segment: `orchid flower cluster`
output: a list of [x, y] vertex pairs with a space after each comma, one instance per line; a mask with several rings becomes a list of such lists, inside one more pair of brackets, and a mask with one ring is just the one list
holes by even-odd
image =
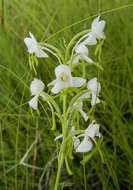
[[[30, 67], [34, 69], [36, 75], [37, 74], [35, 66], [39, 64], [37, 58], [48, 58], [50, 53], [56, 57], [59, 64], [55, 69], [55, 79], [47, 85], [49, 94], [45, 90], [45, 85], [40, 79], [36, 78], [31, 82], [30, 89], [32, 98], [29, 102], [29, 106], [35, 110], [39, 109], [38, 102], [39, 104], [39, 100], [47, 102], [51, 110], [53, 122], [52, 130], [56, 130], [55, 134], [59, 134], [55, 138], [55, 143], [60, 143], [60, 151], [57, 153], [58, 157], [58, 169], [56, 181], [55, 186], [55, 190], [59, 189], [58, 188], [61, 174], [61, 169], [64, 163], [66, 164], [66, 168], [69, 174], [72, 174], [69, 164], [69, 159], [73, 159], [72, 153], [87, 153], [93, 150], [94, 144], [100, 149], [98, 145], [98, 139], [102, 136], [99, 131], [100, 125], [96, 121], [93, 115], [90, 114], [93, 112], [95, 106], [101, 102], [100, 97], [101, 85], [96, 76], [88, 81], [86, 79], [86, 66], [93, 65], [99, 69], [103, 68], [96, 62], [91, 58], [89, 56], [89, 46], [96, 46], [95, 55], [98, 55], [100, 61], [101, 51], [102, 45], [105, 39], [104, 29], [105, 25], [105, 20], [100, 20], [100, 16], [96, 17], [91, 24], [91, 29], [82, 31], [75, 36], [73, 38], [67, 46], [66, 51], [65, 58], [57, 48], [47, 43], [42, 42], [38, 43], [36, 39], [32, 33], [29, 33], [30, 37], [23, 39], [28, 49], [29, 57], [29, 61]], [[74, 70], [75, 72], [75, 67], [80, 67], [83, 69], [83, 73], [82, 77], [73, 76]], [[60, 121], [61, 126], [60, 131], [56, 129], [56, 120]], [[88, 109], [86, 113], [83, 109], [83, 107], [86, 102], [89, 102]], [[62, 108], [56, 99], [60, 97]], [[83, 121], [84, 119], [84, 123], [89, 123], [87, 128], [84, 127]]]

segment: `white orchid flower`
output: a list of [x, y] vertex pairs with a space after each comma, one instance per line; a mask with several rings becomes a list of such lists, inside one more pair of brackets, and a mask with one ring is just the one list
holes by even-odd
[[69, 67], [69, 66], [61, 64], [62, 65], [57, 66], [55, 69], [56, 80], [55, 80], [48, 84], [48, 86], [50, 86], [54, 85], [54, 86], [51, 91], [51, 92], [55, 94], [59, 93], [62, 89], [69, 87], [80, 87], [86, 83], [86, 79], [85, 79], [78, 77], [72, 77], [70, 68]]
[[77, 146], [76, 152], [85, 153], [91, 151], [91, 150], [93, 146], [93, 142], [95, 142], [95, 138], [97, 137], [100, 138], [101, 136], [99, 132], [99, 124], [95, 124], [95, 120], [92, 121], [92, 122], [84, 132], [84, 133], [78, 136], [77, 137], [77, 138], [84, 137], [83, 141], [82, 141], [78, 147]]
[[98, 21], [100, 20], [100, 16], [98, 16], [98, 17], [94, 19], [91, 25], [91, 31], [88, 33], [82, 36], [78, 41], [75, 46], [76, 48], [79, 44], [88, 45], [96, 45], [97, 43], [97, 39], [103, 39], [105, 38], [104, 31], [105, 26], [106, 22], [104, 20]]
[[28, 49], [29, 54], [35, 53], [36, 57], [41, 58], [45, 58], [49, 56], [42, 50], [45, 49], [43, 46], [38, 45], [37, 41], [33, 34], [30, 32], [29, 33], [30, 37], [24, 39], [24, 41]]
[[38, 107], [38, 100], [39, 96], [43, 97], [44, 98], [46, 97], [41, 93], [43, 90], [45, 85], [44, 84], [42, 81], [36, 78], [35, 77], [33, 81], [32, 81], [30, 86], [31, 96], [35, 96], [29, 101], [29, 106], [33, 108], [35, 111]]
[[101, 90], [101, 84], [98, 82], [96, 77], [94, 78], [89, 81], [88, 82], [87, 86], [88, 90], [89, 90], [91, 91], [84, 94], [79, 98], [81, 99], [86, 98], [90, 98], [91, 97], [92, 98], [91, 103], [92, 106], [96, 105], [94, 104], [99, 104], [100, 103], [99, 94]]
[[93, 45], [97, 44], [97, 39], [103, 39], [105, 38], [104, 31], [103, 33], [105, 26], [106, 22], [104, 20], [98, 21], [100, 20], [100, 16], [99, 16], [93, 20], [91, 27], [91, 31], [92, 32], [88, 33], [88, 37], [83, 43], [83, 44], [88, 45]]
[[89, 54], [88, 49], [84, 44], [79, 44], [79, 45], [75, 47], [75, 51], [77, 55], [76, 56], [73, 61], [73, 64], [77, 63], [83, 60], [86, 62], [93, 63], [91, 62], [95, 62], [89, 57], [88, 56], [88, 52]]
[[90, 90], [91, 90], [92, 100], [91, 99], [91, 104], [92, 106], [96, 104], [99, 104], [100, 103], [100, 99], [98, 98], [99, 96], [99, 94], [101, 90], [101, 85], [98, 81], [97, 83], [97, 78], [96, 77], [92, 79], [88, 82], [87, 88]]
[[105, 36], [103, 30], [104, 32], [104, 29], [106, 22], [103, 20], [100, 21], [100, 16], [99, 16], [93, 20], [91, 27], [92, 33], [97, 37], [95, 38], [103, 39]]

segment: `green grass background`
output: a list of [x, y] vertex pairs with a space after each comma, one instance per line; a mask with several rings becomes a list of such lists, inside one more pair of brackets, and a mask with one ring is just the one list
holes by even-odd
[[[39, 117], [34, 111], [32, 115], [28, 105], [30, 97], [29, 85], [35, 75], [29, 71], [27, 49], [23, 41], [24, 37], [28, 36], [30, 30], [36, 37], [40, 41], [48, 38], [48, 42], [56, 46], [64, 53], [65, 49], [64, 41], [67, 44], [76, 33], [89, 28], [92, 21], [91, 16], [104, 12], [102, 17], [107, 23], [105, 30], [107, 39], [105, 41], [102, 53], [102, 60], [101, 64], [105, 70], [100, 73], [100, 79], [102, 86], [101, 99], [106, 101], [105, 109], [101, 106], [99, 106], [96, 114], [96, 118], [101, 126], [101, 131], [104, 137], [103, 143], [101, 148], [106, 162], [102, 163], [98, 152], [96, 152], [86, 165], [87, 190], [133, 190], [133, 7], [114, 9], [122, 6], [131, 4], [133, 0], [15, 0], [11, 1], [5, 0], [4, 10], [5, 18], [5, 24], [0, 26], [0, 190], [33, 190], [32, 185], [32, 169], [22, 166], [17, 165], [35, 138], [36, 119], [39, 121], [39, 130], [40, 137], [39, 139], [36, 166], [45, 168], [48, 162], [53, 158], [56, 147], [54, 140], [54, 135], [51, 131], [52, 124], [51, 115], [46, 103], [41, 108], [41, 113]], [[61, 184], [65, 184], [61, 189], [68, 190], [83, 190], [84, 186], [83, 167], [79, 164], [83, 156], [75, 154], [74, 159], [70, 164], [73, 172], [73, 176], [69, 176], [64, 167], [62, 173]], [[59, 63], [53, 57], [48, 59], [39, 59], [38, 76], [46, 84], [53, 80], [54, 76], [54, 69]], [[57, 160], [55, 160], [48, 168], [42, 182], [42, 189], [53, 190], [57, 168]], [[43, 171], [36, 170], [35, 175], [35, 190], [38, 189], [38, 184]], [[89, 67], [87, 75], [88, 79], [96, 76], [97, 72], [96, 68]], [[33, 164], [34, 147], [25, 162]], [[79, 23], [77, 22], [88, 17], [86, 21]], [[71, 27], [67, 27], [74, 23], [78, 23]], [[55, 33], [61, 30], [63, 30], [59, 33]]]

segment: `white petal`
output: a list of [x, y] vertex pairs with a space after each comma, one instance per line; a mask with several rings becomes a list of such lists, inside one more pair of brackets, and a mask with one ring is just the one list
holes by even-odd
[[73, 125], [72, 127], [72, 131], [75, 131], [75, 127]]
[[34, 78], [34, 79], [31, 83], [30, 87], [31, 93], [31, 95], [36, 95], [40, 94], [43, 90], [45, 85], [44, 84], [42, 81], [36, 78]]
[[87, 88], [91, 90], [92, 92], [96, 94], [97, 92], [98, 96], [101, 90], [101, 85], [98, 81], [97, 83], [97, 78], [96, 77], [88, 81], [88, 83]]
[[101, 136], [100, 132], [99, 131], [100, 126], [97, 124], [95, 124], [96, 129], [95, 133], [95, 137], [96, 136], [100, 138]]
[[80, 114], [81, 114], [85, 121], [87, 121], [89, 117], [87, 115], [82, 109], [79, 109]]
[[44, 94], [40, 93], [40, 96], [45, 99], [46, 98]]
[[36, 94], [36, 96], [32, 98], [29, 102], [29, 106], [33, 108], [35, 111], [38, 107], [38, 96]]
[[29, 32], [29, 34], [31, 38], [25, 38], [24, 41], [27, 47], [28, 47], [28, 51], [30, 54], [35, 52], [35, 50], [37, 46], [37, 42], [35, 38], [31, 32]]
[[69, 66], [61, 64], [62, 65], [57, 66], [55, 69], [55, 73], [57, 78], [59, 78], [62, 73], [66, 73], [71, 79], [71, 71]]
[[89, 63], [93, 63], [94, 61], [90, 58], [84, 55], [83, 56], [84, 60]]
[[92, 28], [96, 26], [100, 19], [100, 16], [96, 17], [93, 21], [91, 26]]
[[104, 30], [105, 25], [105, 21], [103, 20], [99, 21], [100, 17], [99, 15], [95, 20], [94, 18], [94, 21], [92, 23], [92, 33], [94, 33], [97, 37], [98, 38], [104, 38], [103, 30]]
[[41, 58], [45, 58], [49, 56], [39, 47], [37, 47], [35, 51], [35, 53], [36, 57]]
[[75, 148], [80, 144], [80, 140], [75, 136], [73, 136], [72, 139], [74, 143], [74, 148]]
[[51, 92], [55, 94], [59, 93], [64, 87], [64, 84], [60, 82], [56, 82], [55, 86], [51, 89]]
[[87, 114], [83, 111], [83, 104], [82, 100], [79, 104], [79, 108], [78, 109], [80, 113], [86, 122], [88, 119], [88, 118]]
[[92, 98], [91, 105], [94, 106], [95, 104], [99, 104], [100, 102], [100, 100], [95, 93], [92, 93]]
[[77, 47], [76, 45], [75, 52], [78, 53], [79, 53], [87, 56], [88, 54], [88, 49], [85, 45], [81, 43], [81, 45], [80, 43]]
[[84, 45], [96, 45], [97, 43], [96, 36], [91, 32], [90, 31], [88, 38], [82, 42]]
[[57, 81], [58, 80], [54, 80], [46, 86], [49, 86], [47, 87], [55, 85]]
[[100, 136], [99, 129], [99, 125], [97, 124], [95, 124], [95, 120], [92, 121], [92, 122], [85, 131], [84, 134], [84, 135], [92, 138], [93, 140], [95, 136]]
[[30, 32], [29, 33], [29, 34], [33, 42], [37, 44], [37, 41], [33, 34]]
[[74, 59], [72, 63], [75, 64], [75, 63], [79, 63], [79, 62], [81, 58], [80, 54], [79, 56], [78, 54]]
[[[74, 148], [76, 148], [80, 143], [80, 141], [78, 137], [74, 136], [73, 135], [72, 139], [74, 143]], [[75, 130], [75, 127], [73, 125], [72, 127], [72, 132], [76, 131]]]
[[56, 141], [64, 137], [63, 136], [62, 134], [58, 136], [54, 139]]
[[104, 31], [103, 33], [105, 25], [106, 24], [105, 21], [100, 21], [98, 25], [97, 34], [99, 38], [103, 39], [104, 37]]
[[72, 77], [72, 87], [79, 87], [83, 86], [86, 82], [86, 79], [85, 79], [78, 77]]
[[87, 152], [91, 151], [91, 150], [93, 146], [93, 144], [89, 138], [85, 137], [81, 143], [76, 150], [76, 152], [86, 153]]
[[31, 38], [25, 38], [24, 41], [28, 49], [29, 54], [31, 54], [35, 52], [36, 46], [36, 45]]

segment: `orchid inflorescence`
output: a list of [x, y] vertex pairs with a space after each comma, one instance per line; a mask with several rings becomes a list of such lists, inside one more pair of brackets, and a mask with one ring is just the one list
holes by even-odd
[[[37, 74], [36, 69], [34, 64], [38, 64], [37, 58], [48, 58], [50, 53], [56, 57], [59, 63], [59, 64], [55, 69], [55, 73], [56, 79], [46, 85], [51, 92], [52, 93], [48, 93], [44, 91], [45, 85], [42, 81], [36, 78], [31, 82], [30, 89], [32, 98], [29, 102], [29, 106], [35, 110], [38, 110], [38, 103], [39, 99], [40, 99], [48, 103], [52, 112], [53, 124], [52, 130], [56, 130], [56, 118], [60, 121], [62, 128], [55, 134], [61, 134], [55, 137], [55, 142], [61, 142], [60, 151], [57, 155], [58, 155], [58, 168], [57, 177], [55, 185], [55, 190], [59, 189], [58, 188], [60, 176], [60, 171], [65, 161], [68, 173], [72, 173], [69, 166], [69, 159], [73, 159], [72, 153], [73, 151], [79, 153], [86, 153], [91, 151], [95, 143], [98, 150], [101, 153], [98, 143], [98, 139], [102, 137], [99, 131], [99, 124], [97, 124], [93, 113], [95, 105], [101, 103], [100, 97], [101, 85], [97, 77], [92, 78], [87, 83], [86, 76], [86, 66], [91, 65], [95, 65], [98, 69], [102, 69], [99, 63], [95, 62], [89, 55], [88, 47], [91, 46], [96, 45], [95, 55], [98, 55], [98, 59], [100, 60], [101, 54], [101, 48], [105, 38], [104, 31], [105, 23], [104, 19], [100, 21], [100, 16], [99, 16], [93, 20], [90, 30], [86, 30], [79, 33], [70, 41], [66, 48], [66, 53], [64, 58], [59, 50], [55, 47], [47, 43], [38, 43], [35, 37], [30, 33], [30, 37], [23, 39], [28, 49], [29, 55], [29, 59], [30, 67], [34, 69], [36, 75]], [[83, 77], [74, 77], [71, 75], [75, 72], [75, 67], [79, 67], [83, 68]], [[89, 102], [89, 108], [87, 114], [83, 109], [83, 107], [86, 102]], [[62, 101], [63, 109], [60, 108], [59, 104], [55, 101], [59, 96]], [[82, 116], [85, 122], [91, 121], [87, 128], [83, 128], [83, 122], [81, 118]], [[67, 100], [67, 99], [69, 99], [69, 104]], [[81, 128], [78, 126], [82, 126]]]

